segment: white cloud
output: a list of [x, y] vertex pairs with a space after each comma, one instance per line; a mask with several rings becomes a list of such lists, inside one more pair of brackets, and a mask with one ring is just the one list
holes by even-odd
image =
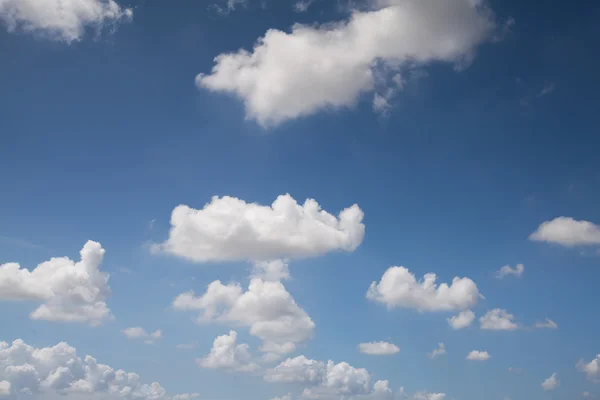
[[600, 226], [588, 221], [580, 220], [576, 220], [571, 217], [558, 217], [550, 221], [543, 222], [534, 233], [529, 236], [530, 240], [547, 242], [569, 247], [581, 245], [596, 245], [600, 244]]
[[428, 353], [428, 357], [432, 359], [437, 358], [435, 357], [441, 356], [446, 354], [446, 351], [444, 343], [438, 343], [438, 347], [435, 349], [430, 353]]
[[560, 383], [555, 372], [550, 377], [543, 381], [541, 385], [544, 391], [552, 391], [556, 389], [559, 385]]
[[384, 68], [401, 73], [404, 68], [427, 65], [439, 61], [454, 64], [458, 70], [473, 60], [476, 48], [482, 43], [491, 39], [497, 27], [492, 12], [484, 0], [419, 0], [371, 0], [371, 10], [353, 12], [350, 20], [319, 25], [294, 25], [290, 33], [271, 28], [256, 43], [252, 52], [240, 49], [236, 52], [219, 54], [215, 59], [215, 64], [210, 74], [199, 74], [196, 79], [197, 86], [213, 91], [233, 94], [244, 102], [247, 118], [255, 120], [263, 126], [274, 126], [284, 121], [312, 114], [324, 109], [350, 107], [356, 103], [361, 94], [374, 90], [378, 83], [376, 77], [379, 69]]
[[269, 382], [292, 383], [302, 383], [310, 386], [304, 390], [302, 396], [308, 398], [324, 398], [344, 396], [356, 396], [392, 394], [387, 381], [378, 381], [371, 387], [370, 382], [371, 378], [369, 372], [363, 368], [356, 368], [345, 362], [336, 363], [330, 360], [326, 363], [319, 361], [308, 359], [304, 356], [298, 356], [284, 361], [275, 367], [266, 371], [264, 379]]
[[552, 320], [548, 318], [546, 318], [545, 322], [536, 322], [534, 326], [536, 328], [558, 329], [558, 325]]
[[132, 19], [132, 10], [128, 8], [122, 8], [113, 0], [0, 0], [0, 21], [5, 24], [9, 32], [20, 31], [37, 34], [50, 39], [69, 43], [81, 40], [85, 33], [86, 28], [102, 29], [106, 24], [114, 28], [117, 23]]
[[315, 0], [300, 0], [295, 3], [293, 7], [294, 11], [301, 13], [302, 12], [307, 12], [310, 7]]
[[126, 336], [131, 339], [143, 339], [146, 344], [152, 344], [158, 339], [162, 338], [162, 332], [160, 329], [150, 333], [146, 332], [143, 328], [139, 327], [131, 327], [123, 330], [122, 333]]
[[588, 363], [587, 364], [584, 360], [580, 360], [577, 364], [577, 369], [585, 373], [587, 378], [592, 381], [596, 382], [600, 382], [600, 353], [595, 358]]
[[514, 330], [518, 329], [518, 325], [513, 322], [514, 316], [510, 314], [505, 310], [501, 309], [494, 309], [489, 311], [483, 316], [479, 319], [480, 323], [480, 328], [486, 330]]
[[262, 261], [258, 261], [253, 263], [253, 267], [252, 278], [260, 278], [267, 281], [278, 281], [285, 280], [290, 278], [290, 274], [288, 265], [287, 261], [278, 259], [280, 260]]
[[280, 397], [275, 397], [270, 400], [292, 400], [292, 394], [290, 393], [287, 394]]
[[468, 354], [466, 358], [467, 360], [476, 361], [485, 361], [490, 359], [491, 357], [487, 351], [483, 351], [473, 350]]
[[137, 374], [114, 369], [107, 365], [99, 364], [94, 358], [89, 355], [83, 358], [78, 357], [75, 349], [63, 341], [52, 347], [42, 348], [35, 348], [18, 339], [11, 343], [0, 342], [0, 382], [9, 382], [2, 385], [4, 391], [10, 391], [10, 394], [29, 393], [45, 395], [52, 394], [104, 394], [109, 395], [113, 398], [134, 398], [142, 400], [182, 400], [191, 398], [190, 395], [168, 396], [165, 389], [158, 383], [142, 384]]
[[380, 341], [378, 342], [360, 343], [358, 347], [360, 352], [365, 354], [374, 355], [390, 355], [395, 354], [400, 352], [400, 348], [394, 344], [386, 342]]
[[209, 354], [205, 357], [197, 360], [198, 365], [203, 368], [220, 369], [224, 369], [230, 371], [235, 371], [250, 372], [258, 370], [260, 368], [256, 363], [252, 362], [252, 358], [247, 344], [237, 344], [237, 333], [232, 330], [227, 334], [219, 336], [215, 339]]
[[105, 251], [98, 242], [88, 241], [80, 251], [81, 261], [75, 262], [65, 257], [59, 258], [54, 258], [40, 264], [32, 271], [22, 268], [16, 263], [9, 263], [0, 265], [0, 300], [18, 301], [33, 300], [43, 302], [36, 310], [31, 313], [30, 318], [38, 320], [76, 322], [86, 322], [92, 325], [97, 325], [113, 317], [105, 301], [110, 294], [110, 289], [108, 285], [109, 275], [99, 270]]
[[250, 328], [250, 334], [261, 338], [264, 342], [260, 350], [267, 353], [286, 354], [295, 350], [297, 343], [304, 341], [313, 335], [315, 324], [302, 308], [300, 308], [281, 282], [265, 281], [254, 277], [250, 282], [247, 292], [243, 292], [240, 283], [224, 285], [219, 281], [212, 282], [204, 295], [197, 298], [193, 292], [182, 293], [173, 302], [173, 307], [177, 310], [196, 310], [202, 313], [198, 319], [199, 322], [218, 321], [239, 324]]
[[441, 400], [445, 399], [446, 395], [445, 393], [433, 393], [423, 392], [419, 392], [414, 395], [413, 394], [412, 400]]
[[471, 325], [471, 324], [475, 318], [475, 313], [470, 310], [466, 310], [461, 312], [457, 315], [450, 318], [448, 318], [448, 322], [451, 327], [456, 330], [465, 328]]
[[495, 275], [497, 279], [501, 279], [505, 277], [510, 275], [514, 276], [519, 277], [523, 274], [524, 270], [524, 265], [522, 264], [517, 264], [515, 268], [512, 268], [512, 267], [508, 265], [501, 267], [499, 271], [497, 271]]
[[422, 282], [418, 282], [413, 274], [405, 267], [390, 267], [383, 275], [379, 283], [373, 282], [370, 286], [366, 295], [369, 300], [384, 303], [390, 308], [399, 307], [416, 309], [420, 311], [445, 311], [461, 309], [465, 309], [476, 304], [481, 296], [476, 285], [471, 279], [455, 277], [450, 285], [443, 283], [436, 286], [436, 276], [433, 272], [426, 274]]
[[11, 391], [11, 383], [7, 381], [0, 381], [0, 396], [6, 396], [10, 395]]
[[171, 229], [168, 240], [161, 244], [155, 244], [152, 248], [154, 252], [164, 251], [195, 262], [257, 260], [270, 260], [282, 258], [305, 258], [317, 256], [333, 251], [354, 251], [362, 242], [366, 226], [362, 225], [363, 213], [356, 204], [341, 211], [338, 218], [322, 209], [314, 199], [307, 199], [301, 206], [289, 195], [278, 196], [271, 206], [265, 206], [228, 196], [220, 197], [216, 196], [199, 211], [182, 204], [173, 210], [171, 218]]

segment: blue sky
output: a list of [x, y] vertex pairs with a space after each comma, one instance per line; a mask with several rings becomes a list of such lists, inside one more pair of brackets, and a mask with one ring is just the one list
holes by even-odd
[[[368, 0], [357, 2], [314, 0], [303, 13], [290, 1], [206, 2], [76, 0], [59, 6], [59, 0], [0, 0], [0, 183], [0, 343], [0, 398], [113, 398], [238, 400], [327, 398], [439, 400], [600, 398], [597, 299], [600, 252], [600, 183], [598, 91], [598, 5], [593, 2], [448, 1]], [[107, 373], [101, 380], [86, 355], [111, 369], [137, 373], [142, 383], [124, 382]], [[35, 350], [66, 342], [78, 353], [67, 360], [55, 348], [50, 365]], [[385, 356], [360, 353], [358, 345], [384, 341], [401, 349]], [[456, 330], [447, 319], [470, 310], [476, 315]], [[323, 219], [302, 205], [313, 198], [328, 215]], [[436, 283], [458, 286], [423, 288], [424, 275], [436, 273]], [[275, 278], [256, 265], [277, 259]], [[472, 350], [487, 352], [489, 360], [466, 360]], [[179, 204], [189, 208], [175, 223], [170, 217]], [[206, 294], [209, 283], [221, 281], [219, 296]], [[67, 257], [74, 262], [53, 260], [37, 272], [27, 273], [53, 257]], [[250, 281], [265, 296], [251, 302]], [[371, 282], [379, 283], [377, 296], [366, 296]], [[77, 265], [84, 244], [92, 256]], [[508, 265], [514, 273], [498, 278], [497, 271]], [[442, 342], [447, 353], [427, 357]], [[549, 318], [551, 327], [534, 327]], [[23, 372], [28, 363], [38, 375]]]

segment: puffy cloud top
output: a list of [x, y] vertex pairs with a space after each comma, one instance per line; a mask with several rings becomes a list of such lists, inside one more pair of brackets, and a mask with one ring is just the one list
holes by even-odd
[[569, 247], [580, 245], [596, 245], [600, 244], [600, 226], [588, 221], [580, 220], [576, 220], [571, 217], [558, 217], [550, 221], [543, 222], [536, 231], [529, 236], [530, 240], [547, 242]]

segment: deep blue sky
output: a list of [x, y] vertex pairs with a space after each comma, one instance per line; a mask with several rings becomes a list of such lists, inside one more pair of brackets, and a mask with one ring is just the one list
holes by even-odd
[[[199, 294], [213, 280], [246, 282], [248, 264], [194, 265], [175, 258], [148, 254], [147, 243], [164, 241], [168, 235], [170, 211], [181, 203], [200, 209], [214, 195], [228, 195], [269, 206], [279, 194], [289, 193], [299, 201], [313, 197], [332, 214], [356, 202], [365, 213], [366, 237], [353, 254], [334, 254], [290, 264], [293, 279], [285, 286], [316, 323], [315, 336], [296, 352], [318, 360], [346, 361], [389, 381], [393, 390], [446, 392], [449, 399], [575, 399], [584, 391], [600, 393], [574, 366], [581, 357], [589, 361], [599, 352], [598, 287], [600, 256], [595, 247], [567, 248], [527, 240], [542, 222], [561, 216], [600, 223], [600, 212], [599, 59], [600, 8], [594, 1], [564, 2], [491, 1], [498, 18], [514, 17], [516, 24], [502, 42], [480, 46], [472, 66], [458, 73], [445, 63], [424, 66], [428, 75], [399, 94], [388, 117], [375, 115], [366, 96], [354, 108], [321, 112], [266, 130], [244, 117], [243, 104], [235, 97], [199, 90], [193, 83], [198, 72], [210, 73], [215, 55], [251, 46], [269, 28], [287, 30], [295, 22], [324, 22], [346, 18], [329, 1], [321, 0], [303, 14], [293, 12], [291, 2], [250, 3], [224, 16], [207, 9], [206, 1], [158, 1], [120, 2], [134, 7], [134, 21], [119, 25], [117, 32], [94, 39], [92, 34], [70, 45], [19, 32], [0, 31], [0, 263], [17, 262], [30, 269], [53, 256], [79, 257], [77, 252], [88, 239], [100, 242], [108, 252], [102, 268], [111, 273], [112, 295], [107, 302], [117, 319], [98, 328], [29, 320], [29, 303], [0, 302], [0, 340], [22, 339], [41, 348], [63, 341], [111, 366], [139, 373], [145, 382], [158, 381], [171, 392], [200, 392], [203, 399], [262, 399], [297, 391], [295, 386], [267, 384], [258, 376], [199, 369], [192, 360], [207, 353], [215, 336], [230, 330], [224, 325], [196, 326], [187, 315], [168, 309], [175, 295], [192, 288]], [[527, 325], [550, 317], [560, 328], [486, 333], [476, 326], [453, 332], [444, 319], [452, 314], [387, 309], [364, 299], [367, 287], [391, 265], [404, 265], [418, 276], [435, 271], [442, 283], [463, 275], [474, 280], [485, 297], [474, 309], [478, 318], [491, 308], [505, 308]], [[149, 351], [143, 343], [128, 341], [119, 331], [132, 325], [163, 329], [164, 339]], [[402, 349], [398, 357], [376, 358], [357, 353], [357, 343], [390, 339]], [[521, 278], [493, 279], [494, 272], [504, 265], [525, 264], [525, 272]], [[482, 366], [464, 361], [467, 351], [484, 347], [494, 357]], [[539, 384], [556, 371], [562, 384], [555, 392], [543, 392]], [[444, 359], [429, 360], [424, 354], [443, 341], [449, 353]], [[260, 343], [243, 328], [237, 332], [253, 349]], [[197, 350], [175, 350], [175, 344], [199, 341]], [[521, 376], [507, 373], [509, 366], [525, 369]], [[538, 97], [545, 85], [553, 85], [553, 92]]]

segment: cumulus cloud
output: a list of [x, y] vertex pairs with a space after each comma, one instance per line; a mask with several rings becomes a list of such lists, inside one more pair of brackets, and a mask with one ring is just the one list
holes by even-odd
[[444, 343], [438, 343], [438, 347], [435, 349], [430, 353], [428, 353], [428, 357], [432, 359], [446, 354], [446, 351]]
[[98, 363], [96, 359], [88, 355], [82, 359], [77, 354], [76, 349], [63, 342], [59, 343], [53, 347], [37, 348], [27, 345], [23, 340], [18, 339], [11, 343], [0, 342], [0, 382], [7, 382], [0, 385], [0, 389], [11, 395], [26, 393], [45, 395], [52, 394], [104, 394], [113, 398], [121, 398], [147, 400], [181, 400], [190, 399], [193, 395], [187, 394], [171, 397], [159, 383], [143, 384], [137, 374], [114, 369], [109, 366]]
[[370, 9], [353, 12], [349, 20], [318, 25], [295, 24], [289, 33], [271, 28], [256, 43], [252, 51], [240, 49], [236, 52], [219, 54], [215, 59], [215, 64], [210, 74], [199, 74], [196, 78], [197, 87], [212, 91], [233, 94], [244, 102], [247, 117], [266, 127], [276, 125], [288, 120], [316, 113], [320, 110], [352, 107], [361, 95], [386, 85], [377, 79], [381, 69], [402, 73], [408, 68], [422, 66], [437, 62], [453, 63], [456, 69], [464, 68], [473, 60], [477, 46], [493, 38], [497, 26], [493, 13], [485, 0], [372, 0]]
[[493, 309], [487, 313], [479, 319], [480, 323], [480, 328], [486, 330], [516, 330], [519, 326], [513, 322], [514, 316], [510, 314], [505, 310], [501, 309]]
[[75, 322], [86, 322], [92, 325], [97, 325], [113, 317], [105, 301], [111, 292], [108, 285], [109, 275], [99, 270], [105, 251], [98, 242], [88, 241], [80, 251], [81, 261], [75, 262], [66, 257], [54, 258], [40, 264], [32, 271], [22, 268], [18, 263], [9, 263], [0, 265], [0, 300], [17, 301], [33, 300], [44, 303], [29, 315], [32, 319], [39, 320]]
[[456, 330], [465, 328], [471, 325], [471, 324], [475, 318], [475, 313], [470, 310], [466, 310], [461, 312], [457, 315], [450, 318], [448, 318], [448, 322], [451, 327]]
[[487, 351], [483, 351], [473, 350], [468, 354], [466, 358], [467, 360], [476, 361], [485, 361], [489, 359], [491, 357]]
[[558, 325], [552, 320], [548, 318], [546, 318], [545, 322], [536, 322], [534, 326], [535, 328], [539, 328], [544, 329], [542, 328], [553, 329], [557, 329], [558, 327]]
[[123, 8], [113, 0], [72, 0], [68, 1], [58, 0], [0, 0], [0, 21], [5, 25], [9, 32], [18, 31], [37, 34], [49, 39], [69, 43], [81, 40], [85, 33], [86, 28], [94, 28], [98, 31], [108, 24], [114, 28], [118, 23], [130, 20], [133, 14], [131, 8]]
[[577, 364], [578, 370], [585, 373], [587, 378], [588, 379], [595, 382], [600, 382], [600, 353], [594, 359], [589, 362], [585, 362], [584, 360], [580, 360]]
[[326, 363], [322, 361], [311, 360], [302, 355], [297, 357], [288, 359], [273, 368], [266, 371], [264, 379], [269, 382], [292, 383], [301, 383], [310, 386], [304, 390], [302, 397], [317, 398], [340, 396], [357, 396], [391, 394], [387, 381], [378, 381], [371, 387], [370, 383], [371, 379], [369, 372], [363, 368], [356, 368], [345, 362], [336, 363], [330, 360]]
[[258, 370], [260, 368], [256, 363], [252, 362], [252, 357], [249, 351], [249, 346], [246, 344], [237, 344], [237, 333], [232, 330], [227, 334], [219, 336], [215, 339], [209, 354], [203, 358], [197, 360], [197, 364], [201, 367], [215, 369], [223, 369], [229, 371], [233, 371], [250, 372]]
[[360, 343], [358, 347], [360, 352], [365, 354], [374, 355], [389, 355], [396, 354], [400, 352], [400, 348], [394, 344], [386, 342], [381, 341], [377, 342]]
[[267, 281], [257, 278], [252, 278], [247, 291], [243, 292], [241, 285], [237, 282], [225, 285], [218, 281], [210, 283], [204, 295], [198, 297], [192, 292], [181, 293], [173, 302], [173, 307], [177, 310], [193, 310], [202, 312], [197, 321], [201, 322], [218, 321], [231, 323], [249, 327], [251, 334], [263, 339], [263, 345], [260, 350], [266, 353], [271, 353], [275, 355], [287, 354], [295, 350], [297, 343], [304, 341], [313, 335], [315, 324], [302, 308], [300, 308], [281, 282], [273, 281]]
[[430, 273], [425, 275], [423, 281], [419, 282], [407, 268], [395, 266], [388, 269], [383, 275], [379, 283], [373, 282], [368, 289], [366, 297], [370, 300], [386, 304], [390, 308], [399, 307], [416, 309], [420, 311], [447, 311], [468, 308], [476, 304], [481, 296], [476, 285], [471, 279], [455, 277], [450, 285], [443, 283], [436, 285], [436, 274]]
[[556, 389], [559, 385], [560, 383], [559, 381], [556, 373], [553, 373], [550, 377], [544, 380], [541, 385], [544, 391], [552, 391]]
[[170, 235], [165, 243], [152, 245], [153, 252], [165, 252], [182, 257], [195, 262], [212, 262], [253, 260], [261, 261], [285, 258], [305, 258], [317, 256], [333, 251], [354, 251], [362, 242], [364, 235], [363, 212], [356, 204], [341, 211], [337, 217], [321, 209], [320, 205], [313, 199], [308, 199], [300, 206], [290, 195], [279, 195], [270, 207], [227, 196], [221, 197], [216, 196], [199, 211], [182, 204], [172, 211]]
[[596, 245], [600, 244], [600, 226], [588, 221], [580, 220], [576, 220], [572, 218], [562, 216], [549, 221], [544, 222], [539, 226], [537, 230], [530, 235], [529, 239], [535, 241], [539, 241], [557, 244], [568, 247], [584, 245]]
[[497, 279], [501, 279], [505, 277], [510, 275], [514, 276], [519, 277], [523, 274], [524, 270], [524, 265], [522, 264], [517, 264], [514, 269], [508, 265], [501, 267], [499, 271], [497, 271], [495, 275]]
[[159, 329], [155, 331], [150, 333], [146, 332], [143, 328], [139, 327], [131, 327], [123, 330], [122, 333], [126, 336], [131, 339], [139, 339], [143, 340], [147, 344], [152, 344], [158, 339], [162, 338], [162, 330]]

